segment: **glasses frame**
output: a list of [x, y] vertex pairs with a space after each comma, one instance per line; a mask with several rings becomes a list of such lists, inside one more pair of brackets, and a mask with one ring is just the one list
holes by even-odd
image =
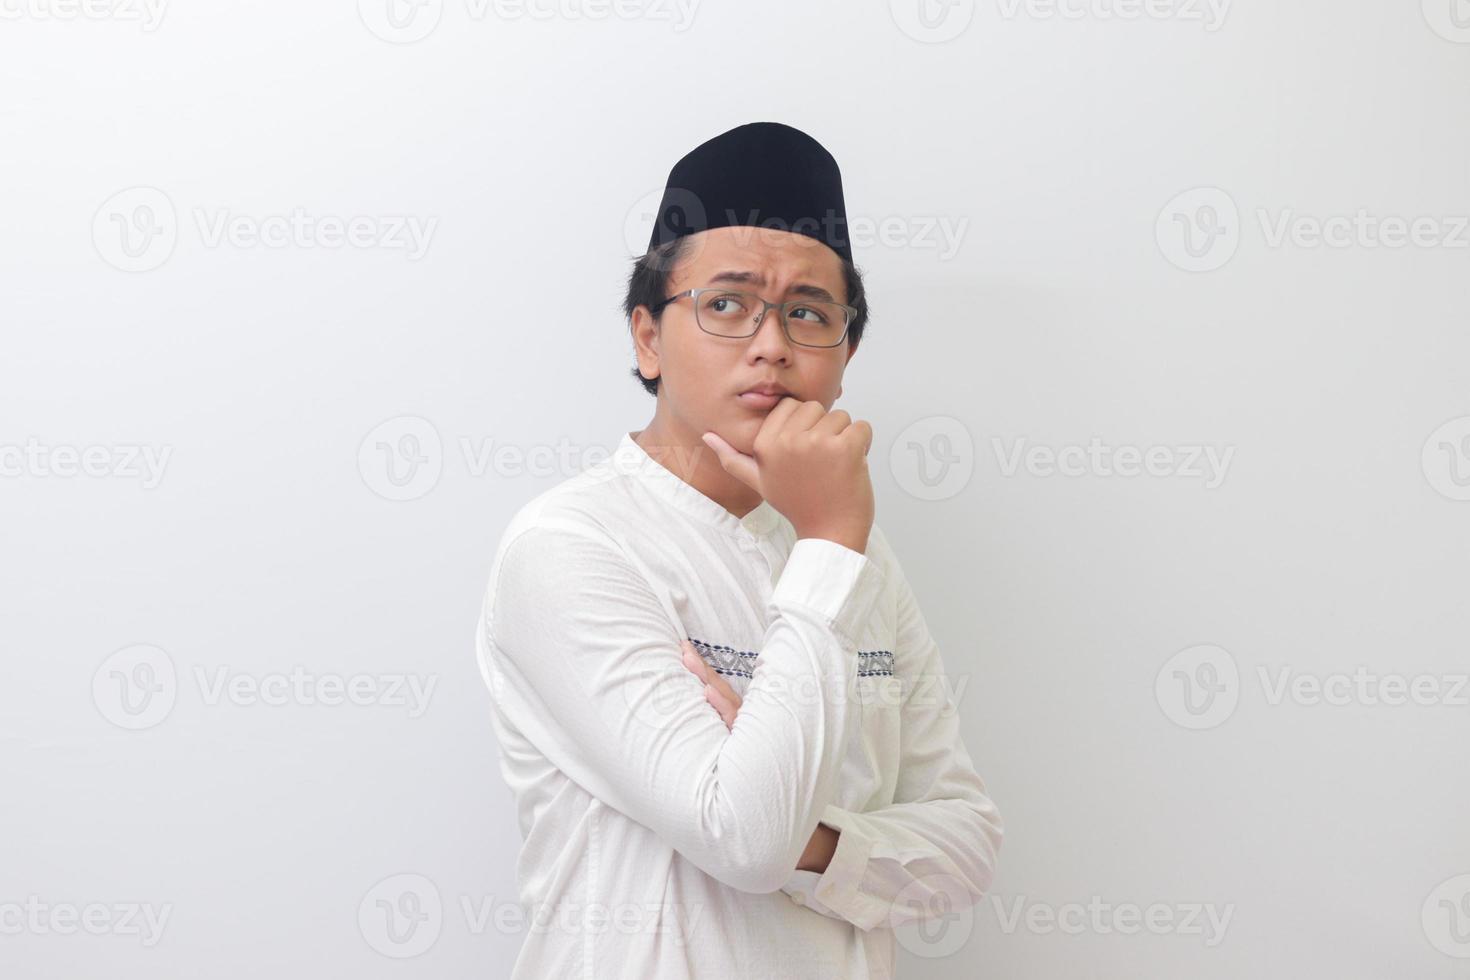
[[[792, 344], [810, 349], [830, 349], [840, 346], [846, 339], [858, 311], [855, 307], [829, 300], [796, 299], [778, 303], [770, 302], [751, 291], [724, 287], [699, 287], [686, 290], [664, 299], [653, 312], [657, 315], [668, 305], [686, 296], [691, 297], [694, 301], [696, 325], [705, 333], [727, 339], [744, 339], [755, 335], [763, 322], [767, 312], [773, 308], [777, 310], [779, 322], [786, 337]], [[753, 318], [754, 325], [748, 334], [739, 335], [717, 334], [703, 327], [698, 314], [698, 296], [704, 293], [742, 294], [753, 297], [763, 304], [761, 311]], [[787, 319], [788, 309], [809, 305], [814, 302], [830, 303], [844, 310], [846, 317], [843, 333], [837, 341], [831, 344], [819, 345], [799, 342], [792, 337]]]

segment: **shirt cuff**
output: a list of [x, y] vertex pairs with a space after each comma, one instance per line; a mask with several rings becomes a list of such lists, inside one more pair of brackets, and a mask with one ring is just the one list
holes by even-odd
[[881, 925], [890, 912], [885, 903], [860, 890], [875, 841], [860, 829], [856, 813], [828, 804], [818, 821], [840, 831], [837, 846], [825, 872], [794, 871], [782, 887], [792, 900], [824, 915], [845, 920], [865, 930]]
[[795, 542], [771, 595], [772, 604], [791, 602], [811, 609], [826, 619], [829, 625], [854, 645], [883, 588], [886, 577], [884, 570], [864, 554], [827, 539], [802, 537]]

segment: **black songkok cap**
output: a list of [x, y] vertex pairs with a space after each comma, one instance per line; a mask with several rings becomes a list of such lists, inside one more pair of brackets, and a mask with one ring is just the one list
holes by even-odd
[[766, 227], [802, 234], [825, 243], [850, 263], [852, 259], [840, 172], [834, 157], [812, 137], [793, 127], [773, 122], [755, 122], [736, 127], [697, 146], [673, 166], [655, 219], [649, 250], [684, 236], [719, 227], [738, 226]]

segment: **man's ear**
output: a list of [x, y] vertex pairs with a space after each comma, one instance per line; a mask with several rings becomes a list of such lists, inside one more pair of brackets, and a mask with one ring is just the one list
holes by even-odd
[[635, 347], [635, 354], [641, 375], [650, 380], [659, 376], [658, 325], [647, 306], [639, 304], [635, 309], [629, 323], [630, 331]]

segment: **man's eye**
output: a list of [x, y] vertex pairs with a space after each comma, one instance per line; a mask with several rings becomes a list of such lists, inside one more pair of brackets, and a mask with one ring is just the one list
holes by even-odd
[[710, 298], [706, 306], [713, 312], [723, 314], [737, 312], [743, 308], [737, 296], [718, 296]]

